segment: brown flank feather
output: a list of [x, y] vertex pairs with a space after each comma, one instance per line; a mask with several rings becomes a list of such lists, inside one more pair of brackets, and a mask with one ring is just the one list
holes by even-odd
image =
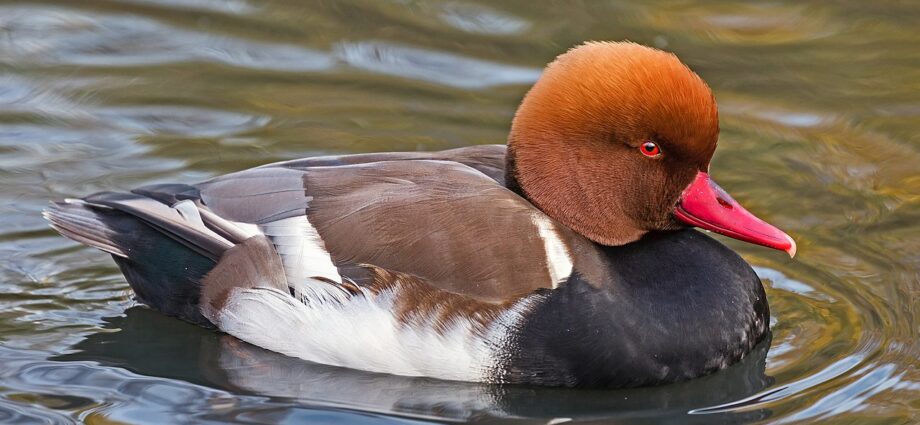
[[277, 289], [285, 292], [289, 291], [281, 260], [271, 243], [265, 236], [253, 236], [225, 252], [216, 265], [202, 280], [201, 303], [202, 313], [210, 320], [215, 321], [218, 313], [223, 309], [228, 298], [233, 290], [237, 288], [246, 289], [260, 287]]
[[394, 315], [403, 326], [424, 325], [432, 321], [437, 332], [442, 334], [449, 330], [459, 320], [467, 320], [476, 325], [475, 330], [480, 333], [484, 332], [491, 323], [523, 297], [519, 296], [508, 298], [500, 302], [492, 302], [482, 301], [466, 296], [445, 291], [428, 284], [418, 277], [377, 267], [367, 266], [373, 275], [373, 285], [370, 289], [375, 294], [388, 290], [396, 292]]

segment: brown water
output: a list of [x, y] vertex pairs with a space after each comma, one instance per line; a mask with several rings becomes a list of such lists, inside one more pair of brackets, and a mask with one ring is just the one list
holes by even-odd
[[[272, 422], [368, 423], [491, 419], [513, 422], [730, 423], [759, 422], [920, 423], [920, 154], [920, 4], [903, 1], [864, 1], [743, 3], [712, 1], [598, 2], [473, 2], [369, 1], [257, 2], [253, 0], [0, 1], [0, 310], [0, 423], [88, 423]], [[314, 365], [266, 352], [224, 335], [202, 330], [135, 305], [125, 282], [108, 256], [56, 236], [39, 216], [47, 200], [159, 182], [189, 182], [271, 161], [328, 153], [438, 149], [503, 141], [516, 105], [545, 62], [581, 40], [625, 38], [674, 51], [712, 85], [720, 104], [722, 135], [712, 173], [736, 198], [798, 239], [799, 255], [793, 261], [780, 253], [728, 240], [764, 277], [772, 309], [773, 339], [742, 363], [716, 375], [684, 384], [628, 391], [598, 391], [503, 388], [376, 375]]]

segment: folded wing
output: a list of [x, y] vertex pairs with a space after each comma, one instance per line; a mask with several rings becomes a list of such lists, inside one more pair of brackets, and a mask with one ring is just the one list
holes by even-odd
[[572, 268], [567, 241], [571, 236], [528, 202], [479, 169], [491, 169], [470, 159], [476, 168], [458, 161], [417, 158], [401, 159], [391, 157], [371, 162], [319, 160], [282, 163], [231, 174], [197, 185], [186, 193], [195, 192], [201, 203], [223, 219], [250, 226], [271, 239], [283, 260], [289, 280], [319, 277], [338, 283], [344, 278], [359, 282], [362, 276], [352, 275], [355, 265], [369, 265], [418, 277], [437, 288], [483, 301], [500, 302], [527, 294], [538, 288], [555, 286], [568, 277]]

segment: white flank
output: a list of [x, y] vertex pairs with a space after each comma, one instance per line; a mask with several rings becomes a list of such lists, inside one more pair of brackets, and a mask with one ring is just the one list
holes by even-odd
[[[394, 316], [394, 301], [399, 294], [390, 290], [375, 294], [367, 292], [344, 299], [334, 295], [324, 299], [310, 299], [305, 305], [284, 292], [268, 288], [234, 289], [223, 309], [217, 313], [216, 322], [220, 329], [243, 340], [273, 351], [319, 363], [368, 371], [407, 376], [426, 376], [440, 379], [485, 382], [510, 343], [510, 338], [532, 303], [532, 298], [523, 299], [485, 327], [460, 317], [444, 331], [437, 332], [433, 318], [409, 324], [400, 323]], [[323, 284], [330, 291], [337, 291], [332, 285]]]
[[537, 228], [541, 239], [543, 239], [547, 265], [552, 282], [553, 288], [566, 281], [572, 273], [573, 264], [568, 249], [559, 237], [556, 229], [554, 225], [547, 216], [537, 212], [532, 215], [532, 221]]
[[321, 298], [330, 295], [327, 289], [328, 283], [318, 282], [311, 278], [317, 277], [326, 279], [341, 284], [342, 279], [327, 250], [322, 239], [305, 215], [301, 215], [259, 225], [259, 229], [271, 240], [281, 258], [285, 271], [288, 283], [294, 290], [296, 296], [304, 302], [317, 297]]

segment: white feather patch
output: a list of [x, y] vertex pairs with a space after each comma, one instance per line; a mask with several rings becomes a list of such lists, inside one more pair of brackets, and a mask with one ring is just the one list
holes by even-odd
[[182, 200], [172, 205], [171, 208], [175, 210], [182, 219], [193, 226], [199, 231], [208, 235], [229, 245], [233, 245], [230, 241], [214, 232], [204, 224], [198, 208], [192, 200]]
[[555, 288], [560, 284], [566, 281], [571, 274], [573, 267], [573, 263], [568, 251], [568, 248], [560, 238], [554, 224], [550, 220], [549, 218], [541, 213], [534, 213], [532, 216], [532, 221], [537, 228], [539, 234], [544, 243], [547, 265], [552, 282], [552, 287]]
[[259, 225], [260, 231], [271, 240], [281, 258], [288, 284], [294, 289], [295, 295], [304, 302], [313, 299], [329, 297], [328, 283], [318, 282], [313, 278], [317, 277], [341, 284], [342, 279], [327, 250], [322, 239], [305, 215], [301, 215]]
[[199, 228], [204, 228], [205, 226], [196, 205], [190, 200], [183, 200], [172, 205], [172, 208], [176, 210], [183, 219]]
[[[532, 297], [521, 300], [484, 328], [465, 318], [459, 318], [449, 325], [446, 331], [437, 332], [433, 316], [429, 322], [400, 323], [394, 315], [394, 301], [399, 294], [390, 289], [376, 294], [367, 292], [336, 301], [311, 300], [309, 304], [301, 303], [282, 291], [266, 288], [234, 289], [216, 320], [220, 329], [243, 340], [273, 351], [319, 363], [368, 371], [408, 376], [424, 376], [450, 380], [486, 382], [510, 343], [510, 339], [534, 301]], [[330, 290], [335, 291], [332, 285], [324, 284]]]
[[259, 235], [263, 234], [259, 228], [256, 224], [240, 222], [230, 221], [233, 224], [247, 236], [245, 237], [250, 237]]

